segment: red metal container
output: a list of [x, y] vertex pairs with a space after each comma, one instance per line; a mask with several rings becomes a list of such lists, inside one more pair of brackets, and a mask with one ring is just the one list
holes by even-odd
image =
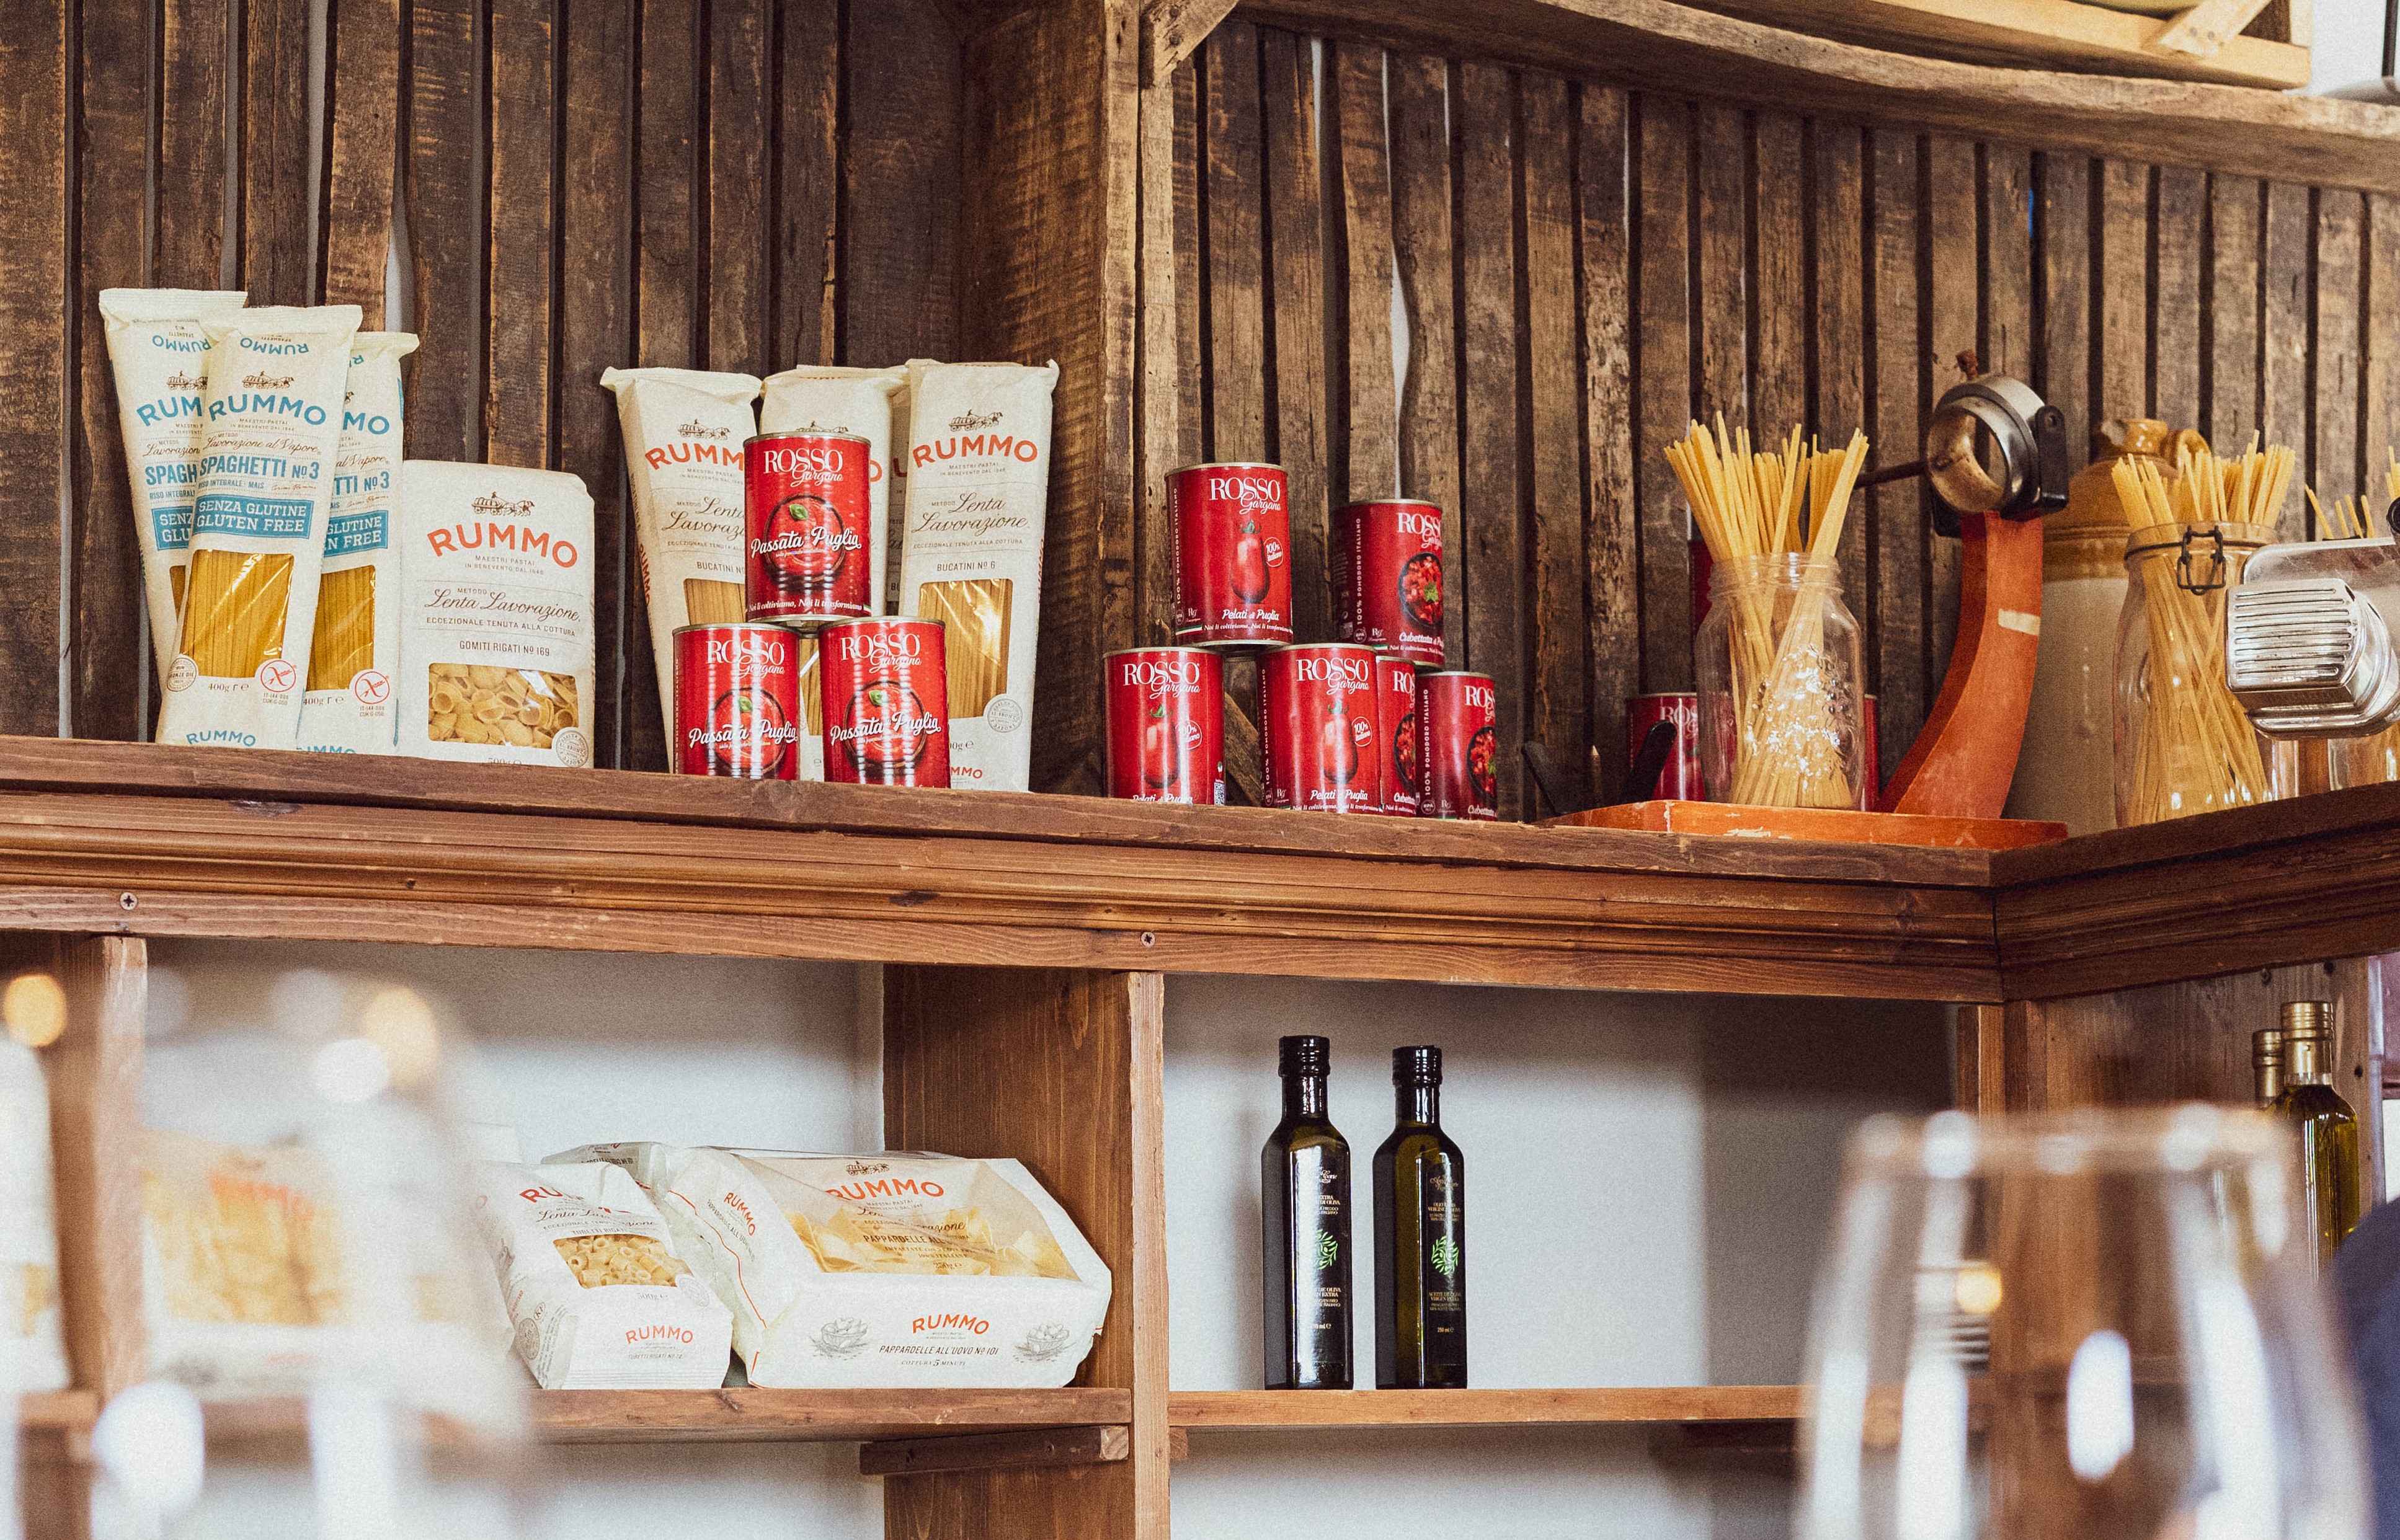
[[1339, 812], [1378, 812], [1382, 807], [1376, 655], [1370, 648], [1351, 644], [1330, 643], [1282, 647], [1267, 654], [1259, 664], [1263, 796], [1267, 806]]
[[680, 773], [755, 779], [794, 779], [798, 775], [800, 715], [798, 680], [801, 637], [785, 627], [757, 623], [717, 623], [678, 627], [674, 634], [677, 769]]
[[1420, 666], [1438, 669], [1444, 665], [1442, 511], [1435, 504], [1413, 498], [1355, 503], [1335, 511], [1334, 579], [1336, 624], [1339, 640], [1370, 646]]
[[1879, 801], [1879, 741], [1877, 702], [1875, 695], [1861, 695], [1861, 759], [1864, 769], [1859, 788], [1861, 811], [1875, 811]]
[[1288, 482], [1282, 468], [1259, 462], [1195, 466], [1169, 473], [1166, 481], [1177, 598], [1175, 637], [1179, 644], [1232, 651], [1261, 650], [1292, 642]]
[[1154, 802], [1221, 804], [1224, 800], [1222, 663], [1217, 653], [1189, 647], [1123, 649], [1104, 657], [1109, 796]]
[[1474, 820], [1496, 820], [1498, 757], [1495, 684], [1488, 675], [1452, 671], [1420, 675], [1418, 710], [1424, 771], [1418, 816]]
[[819, 632], [819, 669], [822, 691], [825, 781], [948, 788], [950, 777], [944, 632], [940, 621], [887, 617], [833, 622]]
[[1390, 815], [1412, 817], [1418, 813], [1421, 753], [1417, 707], [1418, 690], [1415, 668], [1401, 659], [1387, 653], [1378, 655], [1375, 672], [1378, 706], [1378, 743], [1381, 772], [1381, 811]]
[[1651, 727], [1661, 720], [1671, 721], [1676, 730], [1675, 746], [1667, 760], [1655, 788], [1629, 787], [1630, 800], [1706, 800], [1698, 747], [1698, 706], [1696, 693], [1654, 693], [1631, 698], [1626, 702], [1629, 768], [1639, 754]]
[[747, 618], [811, 630], [833, 620], [874, 615], [870, 584], [870, 486], [875, 471], [868, 440], [852, 435], [825, 433], [782, 433], [751, 437], [744, 445]]

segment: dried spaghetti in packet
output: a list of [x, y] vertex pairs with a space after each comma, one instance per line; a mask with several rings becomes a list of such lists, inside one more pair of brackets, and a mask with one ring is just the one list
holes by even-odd
[[353, 342], [298, 745], [304, 750], [385, 754], [397, 751], [397, 713], [394, 691], [399, 645], [399, 572], [392, 524], [401, 466], [403, 405], [400, 361], [418, 347], [415, 334], [361, 331]]

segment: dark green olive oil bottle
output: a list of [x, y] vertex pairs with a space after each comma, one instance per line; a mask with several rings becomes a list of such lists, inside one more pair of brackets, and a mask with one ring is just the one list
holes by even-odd
[[1465, 1388], [1467, 1383], [1463, 1155], [1439, 1127], [1440, 1050], [1430, 1045], [1395, 1050], [1396, 1128], [1373, 1157], [1376, 1244], [1377, 1385], [1381, 1388]]
[[1264, 1384], [1269, 1389], [1349, 1389], [1353, 1386], [1350, 1150], [1330, 1121], [1327, 1086], [1330, 1043], [1322, 1036], [1286, 1036], [1278, 1043], [1284, 1102], [1281, 1120], [1265, 1144], [1261, 1156], [1262, 1276]]

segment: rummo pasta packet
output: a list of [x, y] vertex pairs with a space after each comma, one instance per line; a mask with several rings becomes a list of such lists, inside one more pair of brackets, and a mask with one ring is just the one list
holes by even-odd
[[1039, 368], [1007, 363], [951, 364], [912, 360], [907, 366], [910, 421], [899, 613], [945, 623], [952, 786], [1028, 790], [1041, 569], [1049, 473], [1055, 362]]
[[176, 290], [111, 289], [102, 291], [98, 303], [111, 358], [136, 521], [147, 617], [159, 679], [167, 677], [175, 654], [198, 486], [203, 401], [211, 343], [201, 322], [243, 308], [245, 293]]
[[452, 462], [409, 461], [402, 464], [399, 516], [402, 601], [399, 709], [399, 752], [425, 757], [583, 767], [593, 760], [591, 728], [594, 684], [594, 594], [591, 563], [594, 504], [579, 477], [567, 473]]
[[417, 348], [417, 337], [405, 333], [361, 332], [352, 346], [298, 743], [303, 750], [390, 755], [397, 746], [395, 688], [399, 643], [399, 575], [393, 525], [402, 457], [403, 406], [400, 361]]
[[743, 447], [756, 429], [752, 405], [760, 391], [760, 380], [749, 375], [666, 368], [607, 369], [600, 383], [616, 393], [632, 493], [643, 591], [646, 596], [669, 763], [675, 758], [674, 632], [684, 625], [745, 620]]
[[717, 1388], [727, 1377], [732, 1317], [707, 1284], [672, 1252], [659, 1212], [627, 1171], [599, 1162], [555, 1162], [534, 1165], [484, 1162], [477, 1164], [476, 1208], [497, 1268], [521, 1358], [543, 1388]]
[[1063, 1386], [1089, 1351], [1109, 1305], [1111, 1274], [1066, 1215], [1018, 1162], [923, 1154], [817, 1155], [634, 1143], [588, 1147], [552, 1159], [599, 1159], [625, 1166], [656, 1199], [676, 1250], [733, 1310], [733, 1342], [754, 1384], [777, 1387]]
[[350, 351], [361, 313], [357, 306], [252, 308], [205, 318], [200, 324], [210, 345], [191, 552], [176, 654], [167, 673], [157, 739], [169, 743], [288, 748], [294, 746], [309, 655]]

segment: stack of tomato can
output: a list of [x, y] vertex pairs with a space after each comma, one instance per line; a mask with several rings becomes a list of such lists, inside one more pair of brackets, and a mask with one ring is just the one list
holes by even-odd
[[744, 448], [745, 620], [682, 626], [675, 634], [677, 768], [683, 773], [756, 779], [796, 779], [805, 721], [801, 675], [811, 655], [816, 671], [826, 781], [948, 787], [949, 779], [944, 630], [936, 620], [880, 616], [880, 597], [870, 591], [870, 444], [865, 438], [838, 433], [788, 432], [753, 436]]
[[1222, 801], [1222, 656], [1258, 655], [1261, 784], [1265, 805], [1313, 811], [1488, 820], [1496, 818], [1496, 708], [1491, 678], [1444, 669], [1441, 510], [1414, 498], [1362, 502], [1337, 511], [1333, 529], [1335, 641], [1294, 643], [1288, 484], [1285, 470], [1273, 464], [1237, 463], [1189, 467], [1166, 478], [1176, 588], [1175, 647], [1131, 649], [1107, 659], [1111, 796], [1158, 801]]

